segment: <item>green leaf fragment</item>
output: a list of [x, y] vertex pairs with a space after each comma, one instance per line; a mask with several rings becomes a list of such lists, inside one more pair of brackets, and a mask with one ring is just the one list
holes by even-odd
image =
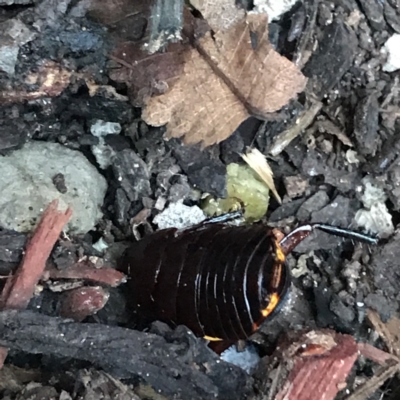
[[244, 209], [244, 217], [247, 222], [252, 222], [260, 220], [267, 212], [269, 201], [269, 187], [263, 182], [255, 171], [247, 165], [243, 165], [232, 163], [227, 166], [227, 193], [228, 195], [226, 199], [216, 199], [210, 196], [205, 199], [202, 206], [204, 212], [210, 216], [220, 215], [232, 211], [240, 209]]

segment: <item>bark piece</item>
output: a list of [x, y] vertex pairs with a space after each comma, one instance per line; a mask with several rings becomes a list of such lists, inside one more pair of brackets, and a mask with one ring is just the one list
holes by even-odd
[[96, 366], [110, 372], [116, 378], [140, 378], [142, 382], [149, 385], [161, 395], [194, 400], [248, 398], [249, 382], [247, 374], [239, 368], [224, 362], [208, 348], [205, 342], [195, 337], [186, 327], [181, 326], [172, 331], [165, 327], [163, 335], [141, 332], [124, 328], [107, 326], [98, 324], [85, 324], [25, 311], [20, 312], [5, 311], [0, 313], [0, 345], [34, 354], [43, 354], [89, 361]]
[[[289, 399], [304, 400], [333, 400], [338, 392], [345, 387], [345, 381], [358, 355], [358, 349], [355, 340], [349, 335], [343, 335], [329, 330], [309, 331], [299, 336], [289, 344], [282, 344], [275, 354], [268, 359], [273, 362], [268, 363], [269, 374], [264, 376], [275, 377], [269, 389], [270, 398], [277, 400]], [[274, 368], [277, 373], [271, 373]], [[271, 393], [275, 386], [277, 390]]]
[[61, 304], [60, 315], [65, 318], [70, 318], [76, 321], [82, 321], [87, 317], [96, 313], [104, 307], [109, 298], [109, 293], [104, 289], [100, 287], [82, 287], [65, 292]]
[[79, 262], [64, 269], [48, 268], [43, 275], [44, 280], [51, 279], [59, 280], [57, 279], [75, 279], [86, 280], [108, 285], [112, 287], [116, 287], [125, 281], [125, 275], [118, 271], [112, 268], [103, 267], [101, 268], [95, 268], [94, 266]]
[[[73, 211], [69, 208], [63, 212], [58, 211], [58, 201], [54, 200], [49, 205], [43, 214], [32, 238], [27, 245], [24, 257], [15, 275], [7, 281], [0, 296], [0, 309], [22, 309], [26, 308], [42, 275], [45, 268], [46, 262], [62, 230], [69, 220]], [[8, 352], [6, 348], [0, 348], [0, 367], [2, 366], [6, 357]]]
[[152, 97], [143, 111], [142, 117], [149, 125], [160, 126], [168, 123], [167, 137], [184, 137], [185, 144], [202, 142], [206, 146], [222, 141], [232, 134], [242, 121], [252, 114], [263, 117], [282, 108], [298, 93], [304, 89], [306, 80], [299, 70], [287, 59], [279, 55], [272, 47], [268, 39], [267, 15], [249, 15], [226, 31], [220, 31], [212, 35], [208, 32], [194, 43], [195, 47], [187, 52], [182, 74], [172, 88], [163, 95]]
[[58, 205], [58, 201], [53, 201], [44, 212], [31, 240], [28, 243], [23, 260], [18, 270], [14, 276], [8, 280], [0, 296], [0, 303], [1, 309], [22, 309], [26, 308], [34, 292], [36, 285], [39, 281], [44, 271], [46, 262], [62, 230], [72, 215], [72, 211], [69, 207], [64, 213], [57, 210]]

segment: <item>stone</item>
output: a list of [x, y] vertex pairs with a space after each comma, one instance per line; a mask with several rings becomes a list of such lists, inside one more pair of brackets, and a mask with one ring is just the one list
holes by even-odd
[[[91, 230], [102, 216], [101, 208], [107, 187], [105, 179], [87, 159], [82, 153], [67, 148], [59, 144], [30, 141], [22, 148], [0, 158], [0, 190], [2, 194], [0, 198], [0, 226], [20, 232], [28, 232], [33, 230], [42, 213], [49, 203], [55, 199], [59, 199], [59, 208], [64, 209], [69, 205], [73, 210], [73, 215], [66, 228], [69, 233], [83, 234]], [[66, 192], [62, 194], [54, 184], [53, 179], [57, 174], [62, 174]]]

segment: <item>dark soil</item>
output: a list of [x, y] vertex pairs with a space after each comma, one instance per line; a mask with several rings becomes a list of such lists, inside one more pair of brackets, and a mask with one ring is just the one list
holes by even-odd
[[[183, 146], [180, 140], [163, 140], [164, 129], [147, 126], [141, 119], [129, 87], [111, 80], [108, 75], [116, 63], [107, 57], [121, 34], [139, 43], [144, 37], [148, 13], [134, 12], [118, 22], [103, 23], [98, 14], [99, 5], [92, 5], [94, 12], [86, 12], [81, 1], [0, 1], [0, 38], [5, 37], [10, 22], [17, 18], [36, 33], [33, 39], [19, 44], [14, 73], [4, 72], [0, 58], [0, 152], [7, 155], [32, 140], [55, 142], [82, 152], [107, 180], [108, 188], [102, 209], [104, 216], [95, 229], [84, 235], [61, 238], [48, 262], [60, 269], [67, 268], [83, 256], [96, 257], [108, 265], [115, 265], [128, 243], [157, 229], [151, 220], [170, 203], [181, 201], [188, 205], [200, 204], [192, 189], [221, 197], [226, 194], [226, 164], [240, 161], [238, 154], [251, 144], [268, 156], [283, 205], [272, 200], [265, 220], [286, 232], [304, 222], [320, 222], [355, 228], [354, 217], [362, 207], [366, 176], [371, 185], [382, 189], [387, 197], [385, 203], [396, 229], [400, 214], [400, 170], [398, 136], [400, 125], [399, 71], [388, 73], [381, 70], [386, 58], [380, 53], [384, 43], [395, 32], [400, 33], [400, 5], [394, 0], [379, 1], [369, 0], [306, 1], [297, 5], [279, 21], [270, 23], [271, 39], [279, 52], [291, 59], [302, 58], [303, 72], [309, 79], [306, 92], [266, 123], [250, 117], [226, 142], [201, 150], [200, 146]], [[44, 283], [43, 291], [32, 300], [28, 311], [19, 314], [0, 312], [0, 342], [11, 349], [0, 382], [0, 393], [3, 399], [53, 398], [68, 399], [117, 398], [153, 398], [230, 399], [255, 397], [254, 379], [239, 368], [222, 362], [202, 341], [180, 327], [173, 330], [161, 324], [153, 325], [149, 338], [120, 330], [117, 326], [131, 326], [124, 288], [110, 289], [110, 298], [104, 309], [82, 323], [66, 322], [57, 317], [62, 295], [48, 289]], [[294, 277], [292, 291], [279, 313], [252, 337], [262, 355], [270, 354], [283, 334], [290, 330], [329, 328], [352, 335], [356, 340], [384, 348], [383, 343], [370, 328], [366, 316], [367, 308], [376, 310], [384, 322], [398, 314], [400, 297], [400, 238], [398, 233], [386, 235], [378, 246], [364, 245], [318, 233], [302, 243], [287, 260]], [[50, 60], [75, 74], [67, 89], [28, 99], [25, 94], [39, 88], [27, 82], [28, 75], [38, 70], [43, 60]], [[27, 234], [1, 229], [0, 234], [0, 274], [5, 277], [13, 272], [21, 260]], [[277, 137], [310, 106], [310, 100], [322, 103], [321, 109], [311, 124], [279, 154], [272, 156], [270, 150]], [[99, 142], [89, 129], [97, 119], [121, 124], [121, 134], [105, 136], [106, 149], [113, 155], [113, 163], [103, 170], [90, 148]], [[376, 368], [371, 362], [358, 361], [346, 389], [350, 394], [357, 383], [373, 375]], [[393, 378], [370, 399], [395, 399], [399, 378]], [[91, 246], [101, 238], [109, 245], [105, 255]], [[100, 86], [93, 95], [87, 83], [90, 79]], [[61, 192], [67, 190], [59, 175], [55, 183]], [[132, 340], [137, 340], [137, 347], [132, 351]]]

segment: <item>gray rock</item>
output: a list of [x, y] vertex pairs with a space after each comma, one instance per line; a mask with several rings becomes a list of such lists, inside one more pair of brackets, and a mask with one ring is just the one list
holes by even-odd
[[119, 134], [121, 131], [121, 126], [119, 123], [111, 122], [100, 120], [96, 120], [90, 128], [91, 134], [99, 139], [99, 142], [91, 147], [93, 155], [95, 156], [96, 160], [101, 168], [104, 169], [111, 165], [111, 160], [115, 153], [109, 145], [105, 143], [104, 138], [108, 135]]
[[379, 128], [379, 112], [380, 107], [378, 102], [376, 93], [372, 93], [359, 100], [355, 110], [354, 123], [354, 136], [357, 142], [357, 148], [362, 155], [367, 156], [375, 156], [377, 150], [380, 146], [381, 143], [378, 130]]
[[36, 34], [30, 30], [27, 26], [17, 19], [11, 19], [0, 24], [0, 70], [10, 75], [14, 74], [20, 46], [21, 46], [34, 39]]
[[195, 206], [190, 207], [185, 205], [181, 203], [171, 203], [165, 210], [156, 216], [153, 220], [154, 223], [158, 225], [159, 229], [163, 229], [175, 227], [176, 228], [181, 229], [196, 225], [204, 221], [206, 217], [203, 211], [199, 207]]
[[0, 0], [0, 6], [5, 6], [14, 5], [23, 5], [32, 4], [33, 2], [33, 0]]
[[319, 98], [323, 98], [340, 80], [343, 75], [349, 69], [353, 62], [354, 58], [357, 53], [357, 46], [358, 42], [353, 30], [347, 26], [340, 20], [335, 20], [334, 22], [323, 29], [323, 35], [320, 39], [318, 49], [314, 52], [309, 61], [304, 67], [303, 72], [310, 80], [309, 84], [313, 89], [315, 95]]
[[125, 149], [115, 153], [112, 162], [112, 169], [116, 179], [125, 193], [130, 202], [137, 201], [143, 197], [150, 196], [151, 192], [150, 179], [150, 174], [146, 164], [132, 149]]
[[[59, 199], [59, 207], [64, 209], [69, 205], [73, 210], [73, 215], [66, 229], [72, 233], [85, 233], [93, 228], [102, 215], [100, 208], [107, 188], [106, 181], [80, 152], [69, 149], [59, 144], [32, 141], [28, 143], [21, 149], [15, 151], [9, 155], [0, 157], [0, 190], [2, 194], [0, 198], [0, 226], [20, 232], [27, 232], [33, 229], [46, 206], [54, 199]], [[54, 186], [53, 177], [62, 175], [66, 190], [63, 194]]]
[[299, 221], [306, 222], [310, 217], [311, 213], [320, 210], [324, 207], [329, 203], [329, 197], [325, 191], [320, 190], [305, 201], [300, 207], [297, 212], [297, 217]]
[[[347, 228], [351, 225], [356, 211], [359, 207], [359, 204], [357, 200], [352, 200], [340, 195], [338, 195], [331, 203], [320, 209], [312, 212], [311, 217], [311, 222], [318, 223], [324, 223], [336, 226]], [[304, 253], [312, 250], [333, 249], [340, 245], [343, 239], [324, 232], [319, 231], [312, 234], [296, 247], [295, 252]]]

